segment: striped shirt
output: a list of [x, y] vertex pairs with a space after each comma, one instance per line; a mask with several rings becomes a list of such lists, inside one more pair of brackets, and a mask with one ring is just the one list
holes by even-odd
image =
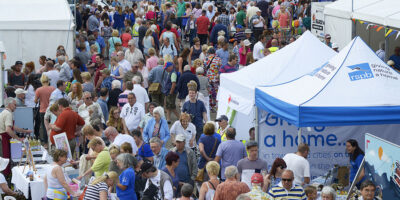
[[101, 182], [94, 185], [89, 185], [85, 193], [85, 195], [84, 200], [96, 200], [100, 199], [100, 192], [103, 191], [107, 192], [108, 194], [108, 186], [105, 182]]
[[306, 200], [307, 199], [304, 191], [302, 187], [297, 185], [294, 186], [288, 191], [283, 187], [281, 181], [279, 184], [274, 186], [270, 189], [268, 193], [272, 198], [277, 199], [285, 198], [289, 200], [299, 199], [304, 200]]

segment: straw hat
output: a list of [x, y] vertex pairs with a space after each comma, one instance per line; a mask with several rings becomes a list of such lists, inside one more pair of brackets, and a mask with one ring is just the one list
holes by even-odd
[[9, 159], [0, 157], [0, 171], [2, 171], [7, 167], [9, 163]]

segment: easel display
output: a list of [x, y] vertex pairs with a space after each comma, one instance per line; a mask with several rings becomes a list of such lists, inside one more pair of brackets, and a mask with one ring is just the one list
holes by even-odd
[[[24, 164], [23, 172], [24, 174], [25, 168], [28, 164], [29, 166], [29, 171], [32, 168], [35, 174], [37, 172], [33, 158], [32, 151], [28, 140], [26, 139], [25, 138], [24, 143], [25, 146], [24, 153], [26, 156], [26, 160]], [[22, 160], [21, 158], [19, 165], [20, 166], [21, 166]]]

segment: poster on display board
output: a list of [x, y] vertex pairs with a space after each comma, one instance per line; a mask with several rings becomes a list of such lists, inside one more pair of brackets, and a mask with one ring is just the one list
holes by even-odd
[[[392, 138], [398, 132], [400, 125], [366, 125], [364, 126], [320, 127], [302, 128], [302, 139], [304, 143], [308, 144], [310, 148], [310, 152], [308, 156], [308, 160], [310, 164], [311, 179], [324, 175], [336, 165], [343, 166], [350, 166], [349, 157], [345, 149], [347, 139], [354, 139], [358, 141], [361, 148], [364, 148], [364, 134], [368, 132], [378, 135], [383, 138], [391, 138], [391, 141], [396, 140], [400, 144], [400, 137]], [[259, 157], [267, 161], [269, 169], [277, 157], [283, 158], [288, 153], [293, 153], [297, 151], [298, 127], [295, 126], [267, 112], [260, 111], [259, 130]]]
[[378, 189], [378, 195], [382, 195], [382, 199], [400, 199], [400, 146], [370, 134], [365, 134], [365, 161], [364, 165], [366, 178], [374, 182]]
[[312, 16], [311, 25], [311, 32], [317, 37], [322, 40], [324, 40], [325, 34], [325, 29], [324, 10], [324, 6], [332, 2], [312, 2], [311, 5], [311, 18]]

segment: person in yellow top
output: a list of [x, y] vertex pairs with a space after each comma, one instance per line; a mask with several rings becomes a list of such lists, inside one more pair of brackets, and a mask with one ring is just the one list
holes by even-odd
[[217, 132], [221, 137], [221, 142], [226, 141], [227, 139], [226, 134], [227, 130], [230, 126], [228, 122], [229, 122], [228, 118], [226, 115], [222, 115], [214, 121], [218, 122], [219, 127], [217, 131]]
[[251, 198], [251, 200], [271, 200], [273, 199], [269, 194], [262, 191], [263, 177], [260, 173], [254, 173], [251, 178], [252, 190], [249, 192], [245, 194]]
[[90, 141], [88, 145], [94, 152], [98, 153], [98, 154], [91, 168], [77, 178], [79, 180], [93, 172], [96, 178], [99, 177], [105, 173], [103, 172], [108, 172], [109, 170], [109, 166], [111, 162], [111, 157], [107, 147], [105, 147], [104, 142], [101, 138], [96, 137], [91, 140]]

